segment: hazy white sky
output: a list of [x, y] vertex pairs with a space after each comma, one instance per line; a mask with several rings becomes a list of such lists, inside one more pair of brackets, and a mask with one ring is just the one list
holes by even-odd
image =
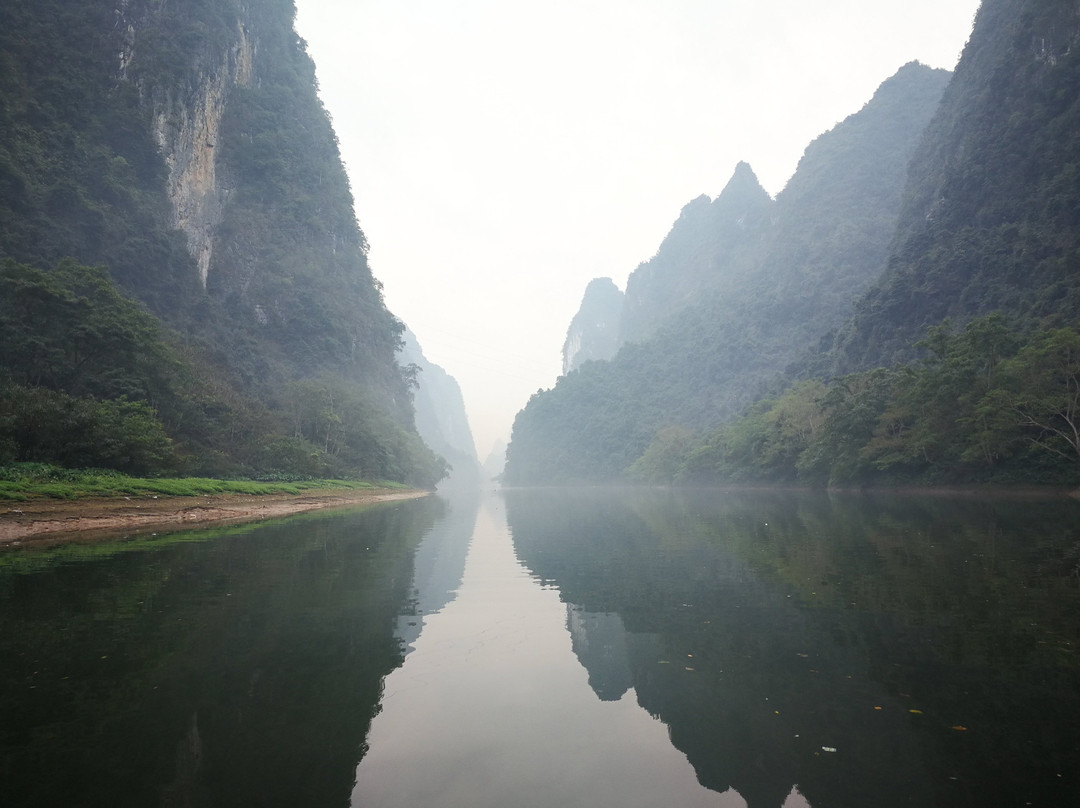
[[719, 194], [739, 160], [749, 161], [770, 194], [780, 192], [809, 142], [866, 103], [878, 85], [909, 60], [952, 69], [969, 34], [978, 0], [418, 0], [298, 0], [297, 28], [316, 63], [322, 99], [333, 117], [376, 276], [383, 282], [389, 308], [415, 332], [427, 357], [447, 370], [461, 384], [481, 461], [498, 438], [508, 438], [514, 415], [537, 389], [552, 387], [561, 370], [561, 345], [588, 280], [609, 275], [622, 288], [629, 273], [654, 253], [684, 204], [702, 193]]

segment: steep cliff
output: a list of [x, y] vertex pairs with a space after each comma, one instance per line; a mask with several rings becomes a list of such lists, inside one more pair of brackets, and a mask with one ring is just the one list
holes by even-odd
[[696, 302], [704, 292], [721, 296], [737, 292], [760, 261], [771, 233], [773, 201], [762, 187], [749, 164], [741, 161], [719, 196], [713, 201], [703, 194], [685, 206], [653, 258], [639, 266], [628, 278], [621, 324], [619, 344], [642, 341], [653, 335], [670, 318]]
[[125, 46], [120, 55], [120, 79], [128, 81], [134, 80], [148, 103], [152, 115], [154, 138], [168, 170], [167, 191], [173, 210], [172, 225], [186, 234], [189, 251], [197, 264], [199, 277], [205, 289], [209, 274], [215, 237], [222, 220], [223, 206], [228, 194], [217, 174], [217, 147], [221, 134], [221, 124], [234, 86], [250, 88], [253, 80], [256, 44], [245, 19], [250, 13], [242, 7], [223, 48], [202, 50], [193, 61], [194, 75], [191, 82], [181, 86], [151, 78], [148, 71], [140, 71], [144, 50], [155, 46], [153, 41], [145, 42], [146, 34], [161, 25], [164, 8], [159, 6], [153, 15], [135, 16], [129, 2], [119, 8], [119, 23], [125, 26]]
[[955, 76], [913, 160], [904, 206], [885, 274], [859, 305], [854, 319], [841, 336], [836, 368], [839, 372], [888, 364], [913, 357], [912, 345], [927, 327], [949, 316], [955, 324], [997, 310], [1027, 322], [1058, 326], [1074, 322], [1080, 301], [1080, 145], [1080, 121], [1080, 5], [1050, 0], [986, 0], [978, 13], [971, 38], [962, 55]]
[[516, 418], [508, 457], [507, 480], [516, 483], [618, 478], [667, 426], [692, 431], [713, 427], [782, 385], [784, 376], [850, 315], [855, 297], [878, 277], [897, 219], [909, 160], [949, 78], [949, 73], [910, 63], [883, 84], [864, 108], [809, 145], [792, 180], [775, 201], [769, 199], [746, 164], [740, 165], [723, 193], [714, 202], [702, 197], [688, 204], [655, 257], [635, 271], [628, 283], [622, 319], [624, 334], [645, 333], [640, 341], [629, 339], [610, 362], [592, 363], [561, 378], [554, 389], [536, 394]]
[[[222, 464], [258, 464], [276, 433], [320, 447], [330, 461], [400, 478], [424, 453], [414, 432], [411, 392], [395, 358], [403, 327], [384, 306], [380, 285], [372, 274], [331, 122], [318, 97], [314, 67], [293, 27], [293, 0], [46, 0], [0, 6], [0, 129], [0, 257], [46, 269], [67, 255], [81, 264], [103, 265], [122, 292], [137, 298], [172, 330], [188, 376], [185, 415], [175, 415], [186, 448], [206, 458], [223, 453]], [[192, 411], [218, 424], [220, 434], [192, 434]]]
[[407, 329], [404, 334], [404, 343], [399, 353], [399, 362], [403, 367], [415, 369], [416, 391], [414, 396], [416, 425], [418, 433], [431, 448], [448, 461], [452, 469], [448, 482], [461, 487], [478, 485], [481, 473], [474, 440], [466, 414], [463, 396], [457, 381], [442, 368], [426, 359], [413, 333]]
[[613, 357], [618, 347], [621, 316], [623, 304], [623, 294], [610, 278], [599, 278], [591, 280], [586, 288], [581, 304], [568, 329], [562, 350], [563, 356], [563, 374], [575, 369], [585, 362], [593, 360], [606, 360]]

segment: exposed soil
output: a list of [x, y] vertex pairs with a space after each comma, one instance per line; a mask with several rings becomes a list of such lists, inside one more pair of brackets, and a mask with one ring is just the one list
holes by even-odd
[[15, 546], [42, 546], [74, 542], [97, 541], [207, 523], [236, 523], [283, 516], [304, 511], [423, 497], [427, 492], [383, 489], [360, 491], [312, 492], [300, 495], [272, 494], [258, 496], [234, 494], [193, 497], [144, 497], [67, 500], [37, 500], [0, 506], [0, 549]]

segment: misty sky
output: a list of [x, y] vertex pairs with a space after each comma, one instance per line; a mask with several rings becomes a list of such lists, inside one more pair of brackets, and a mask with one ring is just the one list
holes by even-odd
[[321, 95], [334, 121], [376, 277], [382, 280], [388, 305], [416, 334], [427, 357], [460, 382], [482, 462], [496, 439], [508, 437], [514, 415], [537, 389], [552, 387], [561, 370], [561, 345], [589, 279], [608, 275], [623, 289], [628, 273], [653, 255], [684, 204], [700, 194], [719, 194], [739, 160], [747, 160], [771, 195], [783, 190], [808, 142], [866, 104], [879, 84], [911, 60], [952, 69], [969, 35], [978, 0], [549, 0], [543, 3], [501, 0], [298, 0], [297, 28], [317, 66]]

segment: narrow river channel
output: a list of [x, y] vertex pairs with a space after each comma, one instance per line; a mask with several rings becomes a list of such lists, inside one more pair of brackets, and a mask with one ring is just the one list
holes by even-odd
[[501, 499], [487, 499], [479, 511], [458, 595], [441, 613], [423, 616], [423, 629], [402, 667], [386, 677], [381, 713], [375, 718], [368, 739], [369, 751], [359, 766], [351, 805], [410, 808], [417, 806], [613, 806], [746, 806], [738, 795], [713, 793], [699, 784], [685, 755], [672, 746], [664, 724], [641, 709], [631, 688], [616, 701], [601, 701], [589, 686], [588, 674], [573, 653], [565, 606], [555, 588], [543, 585], [516, 559]]
[[438, 497], [249, 525], [0, 553], [0, 805], [24, 808], [93, 807], [470, 808], [712, 806], [720, 808], [1064, 806], [1080, 792], [1080, 503], [1068, 498], [868, 495], [773, 491], [511, 490], [470, 496]]

